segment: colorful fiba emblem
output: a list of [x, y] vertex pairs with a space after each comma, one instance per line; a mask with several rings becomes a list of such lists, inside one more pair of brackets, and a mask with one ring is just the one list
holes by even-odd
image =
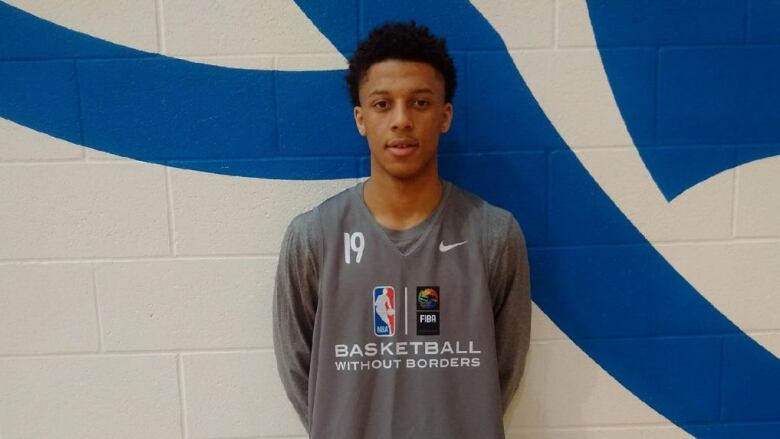
[[440, 288], [437, 286], [419, 286], [417, 289], [417, 335], [435, 336], [440, 334]]
[[374, 332], [376, 336], [387, 337], [395, 335], [395, 292], [393, 287], [387, 286], [374, 287], [373, 294]]
[[438, 287], [418, 287], [417, 299], [418, 305], [418, 310], [439, 310], [439, 292]]

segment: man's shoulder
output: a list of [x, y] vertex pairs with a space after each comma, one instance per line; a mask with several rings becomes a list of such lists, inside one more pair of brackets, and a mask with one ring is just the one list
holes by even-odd
[[355, 202], [357, 198], [354, 193], [359, 189], [362, 183], [359, 182], [340, 191], [335, 194], [328, 197], [308, 212], [313, 212], [314, 215], [320, 215], [324, 212], [334, 211], [338, 212], [346, 208], [351, 204]]
[[350, 192], [355, 190], [359, 183], [328, 197], [317, 205], [293, 217], [288, 226], [287, 233], [296, 238], [297, 241], [310, 243], [320, 241], [322, 234], [322, 221], [323, 212], [343, 210], [347, 204], [354, 201]]
[[288, 225], [286, 232], [287, 238], [294, 247], [306, 247], [312, 249], [318, 248], [322, 239], [322, 229], [320, 217], [320, 204], [308, 210], [294, 216]]
[[492, 204], [478, 195], [452, 183], [452, 189], [458, 199], [460, 207], [476, 211], [482, 218], [482, 222], [486, 227], [490, 227], [498, 225], [506, 226], [506, 224], [514, 219], [513, 214], [509, 211], [496, 205]]
[[524, 246], [525, 238], [521, 228], [511, 211], [493, 204], [482, 198], [478, 195], [453, 184], [453, 189], [456, 193], [461, 206], [468, 206], [464, 208], [470, 210], [473, 215], [478, 215], [483, 238], [488, 249], [490, 251], [500, 248], [509, 241], [520, 241]]
[[309, 235], [317, 232], [318, 226], [318, 215], [316, 207], [301, 213], [300, 213], [293, 217], [288, 226], [288, 233], [295, 235]]

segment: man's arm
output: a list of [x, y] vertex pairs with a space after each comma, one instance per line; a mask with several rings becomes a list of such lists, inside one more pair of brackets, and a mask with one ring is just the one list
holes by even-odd
[[273, 306], [273, 340], [279, 375], [288, 397], [306, 429], [309, 430], [308, 407], [308, 387], [313, 328], [317, 306], [319, 253], [320, 249], [319, 226], [314, 212], [307, 212], [293, 219], [286, 231], [282, 242], [276, 276]]
[[530, 339], [531, 309], [529, 265], [524, 235], [515, 219], [511, 215], [503, 220], [503, 227], [495, 227], [491, 233], [501, 233], [501, 237], [493, 236], [494, 242], [501, 243], [493, 246], [494, 250], [490, 256], [490, 286], [494, 299], [495, 334], [497, 354], [499, 379], [501, 389], [503, 409], [505, 412], [514, 395], [523, 375]]

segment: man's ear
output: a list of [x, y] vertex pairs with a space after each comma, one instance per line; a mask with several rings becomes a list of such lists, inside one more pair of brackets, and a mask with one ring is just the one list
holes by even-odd
[[355, 106], [353, 110], [354, 119], [359, 133], [360, 135], [365, 137], [366, 133], [366, 130], [362, 113], [362, 108], [359, 106]]
[[450, 128], [452, 120], [453, 114], [454, 109], [452, 103], [445, 103], [443, 110], [444, 114], [443, 115], [443, 121], [441, 129], [441, 133], [447, 133]]

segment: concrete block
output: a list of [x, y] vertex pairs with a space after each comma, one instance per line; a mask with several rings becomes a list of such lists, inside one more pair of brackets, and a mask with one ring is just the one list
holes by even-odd
[[11, 0], [7, 2], [36, 16], [53, 22], [70, 29], [121, 45], [153, 53], [157, 52], [157, 17], [155, 0], [112, 0], [108, 1], [80, 0], [64, 2], [43, 2], [31, 0]]
[[779, 352], [780, 354], [780, 332], [776, 332], [755, 334], [748, 332], [748, 335], [772, 352], [774, 352], [776, 356], [780, 357]]
[[34, 130], [6, 119], [0, 119], [0, 162], [25, 161], [79, 160], [84, 156], [83, 147], [69, 142]]
[[96, 352], [99, 348], [97, 315], [90, 264], [9, 264], [0, 266], [0, 307], [3, 311], [3, 317], [0, 321], [0, 355], [73, 352]]
[[[733, 326], [718, 313], [710, 313], [711, 305], [666, 261], [649, 244], [617, 246], [582, 246], [566, 248], [534, 249], [531, 254], [532, 299], [551, 317], [566, 316], [565, 320], [555, 322], [568, 335], [579, 340], [623, 338], [639, 338], [676, 335], [714, 335], [733, 330]], [[624, 354], [643, 355], [637, 344], [637, 350]], [[693, 362], [698, 351], [691, 351], [688, 356]]]
[[106, 351], [132, 350], [201, 349], [251, 347], [272, 347], [271, 314], [276, 261], [272, 259], [244, 259], [204, 260], [182, 260], [104, 263], [96, 265], [96, 281]]
[[[579, 345], [594, 358], [618, 358], [620, 361], [612, 361], [609, 374], [623, 384], [630, 387], [633, 393], [673, 415], [677, 424], [702, 424], [718, 422], [721, 414], [719, 405], [722, 364], [721, 359], [722, 336], [717, 335], [700, 337], [696, 336], [692, 337], [671, 335], [666, 337], [605, 339], [599, 340], [582, 340]], [[634, 378], [639, 370], [643, 376], [641, 381]], [[695, 375], [690, 373], [691, 366], [695, 366], [697, 370]]]
[[776, 43], [780, 42], [780, 29], [777, 24], [780, 22], [780, 3], [773, 1], [751, 1], [749, 10], [748, 23], [747, 27], [749, 32], [748, 41], [752, 43]]
[[[673, 202], [675, 198], [694, 186], [700, 184], [711, 184], [706, 180], [724, 171], [734, 175], [729, 170], [736, 165], [736, 157], [735, 148], [731, 146], [713, 145], [694, 146], [684, 145], [680, 146], [650, 147], [640, 148], [640, 153], [644, 162], [657, 185], [667, 199]], [[731, 194], [723, 201], [727, 205], [731, 205]]]
[[[654, 243], [711, 239], [727, 239], [732, 236], [733, 196], [733, 171], [722, 172], [688, 189], [670, 202], [663, 196], [645, 162], [640, 157], [647, 155], [655, 165], [672, 162], [674, 167], [679, 169], [685, 166], [686, 156], [705, 155], [708, 164], [701, 167], [705, 170], [710, 166], [720, 166], [731, 161], [731, 154], [727, 149], [719, 156], [712, 157], [709, 151], [687, 154], [685, 150], [648, 148], [640, 153], [630, 148], [597, 151], [593, 150], [579, 152], [575, 158], [565, 153], [553, 153], [551, 157], [552, 182], [552, 192], [559, 194], [586, 186], [571, 181], [570, 166], [585, 166], [601, 188], [609, 194], [608, 203], [614, 203], [646, 239]], [[600, 190], [577, 198], [582, 200], [583, 205], [573, 204], [560, 206], [555, 195], [550, 200], [551, 208], [587, 212], [596, 207], [591, 203], [595, 199], [600, 199]], [[606, 224], [596, 222], [593, 229], [585, 229], [591, 223], [582, 223], [582, 230], [577, 226], [578, 234], [585, 235], [585, 231], [603, 229]], [[602, 230], [609, 236], [618, 239], [619, 235], [617, 231]], [[604, 210], [595, 209], [596, 216]], [[552, 221], [558, 221], [559, 217], [553, 217]]]
[[[780, 256], [780, 242], [702, 242], [685, 244], [660, 244], [656, 246], [666, 259], [713, 305], [744, 331], [759, 330], [780, 330], [780, 323], [777, 317], [780, 313], [780, 297], [777, 293], [777, 287], [780, 283], [780, 272], [776, 269]], [[780, 346], [774, 352], [780, 356]]]
[[596, 43], [594, 32], [591, 21], [587, 1], [583, 0], [557, 0], [557, 5], [556, 40], [559, 47], [594, 47]]
[[133, 161], [134, 159], [130, 157], [125, 157], [107, 152], [87, 147], [84, 147], [85, 154], [85, 161]]
[[0, 167], [0, 187], [10, 188], [0, 192], [0, 242], [5, 243], [0, 249], [0, 259], [115, 257], [164, 255], [169, 253], [169, 244], [164, 169], [158, 166], [134, 163], [113, 163], [107, 164], [81, 163], [77, 164], [24, 165]]
[[[657, 51], [649, 48], [634, 48], [610, 49], [600, 48], [599, 53], [615, 100], [619, 107], [621, 115], [631, 136], [634, 145], [648, 145], [654, 142], [657, 71]], [[561, 69], [565, 76], [554, 69], [552, 74], [562, 76], [562, 80], [575, 81], [574, 76], [578, 74], [574, 71], [567, 69]], [[593, 92], [585, 89], [582, 93], [589, 94]], [[598, 80], [594, 78], [590, 80], [594, 83]]]
[[763, 143], [776, 144], [780, 139], [780, 118], [775, 105], [780, 97], [780, 83], [776, 80], [777, 60], [780, 55], [780, 46], [726, 46], [720, 47], [710, 47], [664, 48], [659, 51], [659, 66], [656, 140], [660, 144], [728, 144]]
[[[505, 53], [489, 52], [474, 52], [467, 55], [467, 75], [465, 83], [466, 91], [467, 144], [470, 151], [508, 151], [543, 150], [564, 145], [549, 145], [551, 124], [548, 118], [539, 107], [535, 97], [528, 88], [518, 73], [511, 57]], [[546, 70], [545, 75], [551, 74]]]
[[532, 310], [531, 341], [544, 341], [565, 340], [568, 338], [547, 315], [534, 303], [532, 305]]
[[448, 48], [453, 51], [474, 50], [504, 50], [504, 44], [492, 31], [482, 16], [475, 9], [473, 5], [467, 2], [449, 2], [445, 8], [440, 3], [430, 2], [421, 2], [414, 0], [398, 0], [390, 7], [382, 3], [363, 0], [359, 0], [360, 4], [360, 37], [365, 38], [372, 29], [389, 21], [407, 21], [412, 20], [425, 25], [435, 34], [446, 38]]
[[512, 430], [520, 428], [618, 425], [645, 423], [663, 423], [664, 419], [623, 387], [569, 340], [533, 343], [530, 350], [524, 376], [519, 390], [507, 419], [507, 429]]
[[256, 55], [234, 56], [222, 56], [217, 55], [213, 56], [189, 56], [184, 58], [189, 61], [203, 64], [216, 65], [232, 68], [259, 70], [274, 70], [275, 58], [270, 55]]
[[0, 99], [3, 103], [3, 117], [34, 130], [42, 130], [55, 137], [72, 142], [78, 142], [80, 138], [79, 103], [75, 68], [72, 60], [55, 61], [21, 61], [0, 63]]
[[[524, 80], [533, 93], [532, 97], [508, 98], [505, 104], [497, 103], [493, 105], [502, 118], [509, 117], [503, 114], [519, 113], [523, 119], [530, 118], [540, 108], [544, 110], [543, 119], [530, 126], [511, 124], [512, 131], [524, 134], [516, 142], [540, 130], [540, 126], [552, 124], [570, 147], [626, 146], [632, 143], [631, 134], [641, 142], [647, 142], [650, 120], [653, 94], [651, 90], [654, 63], [652, 53], [646, 50], [632, 49], [610, 51], [603, 59], [596, 49], [558, 49], [554, 50], [515, 50], [510, 53]], [[632, 118], [632, 132], [627, 132], [623, 114], [616, 104], [615, 98], [617, 93], [621, 96], [630, 96], [631, 109], [625, 114]], [[475, 67], [485, 81], [504, 78], [496, 73], [499, 65], [485, 65], [485, 72], [480, 66]], [[626, 69], [625, 73], [612, 79], [605, 74], [604, 59]], [[526, 85], [507, 85], [509, 92], [514, 94], [512, 87], [519, 90]], [[517, 103], [528, 100], [528, 104], [521, 107]], [[477, 81], [472, 76], [472, 68], [469, 69], [470, 80]], [[494, 113], [486, 116], [495, 118]]]
[[[275, 58], [276, 62], [275, 69], [282, 71], [301, 71], [324, 70], [346, 70], [348, 67], [347, 59], [340, 55], [329, 54], [291, 55], [286, 55], [282, 54]], [[343, 78], [346, 72], [340, 72]]]
[[[587, 2], [590, 16], [599, 46], [618, 46], [663, 45], [673, 44], [682, 45], [727, 43], [740, 43], [744, 41], [745, 28], [746, 0], [716, 0], [704, 3], [693, 0], [664, 0], [648, 2], [618, 2], [607, 0], [599, 0]], [[562, 32], [560, 39], [561, 45], [576, 45], [582, 42], [584, 35], [578, 32], [570, 35], [564, 32], [568, 29], [567, 23], [580, 18], [567, 16], [579, 12], [581, 5], [580, 0], [561, 0], [559, 12]]]
[[780, 155], [769, 158], [752, 162], [742, 166], [737, 170], [736, 211], [736, 236], [741, 237], [780, 237], [780, 190], [777, 190], [780, 185]]
[[291, 219], [296, 215], [315, 206], [329, 197], [354, 184], [353, 179], [323, 181], [309, 180], [269, 180], [217, 175], [185, 170], [171, 169], [171, 189], [172, 193], [176, 252], [181, 255], [262, 254], [278, 254], [284, 232]]
[[178, 439], [182, 438], [180, 415], [181, 411], [175, 355], [89, 356], [17, 359], [9, 358], [0, 359], [0, 420], [5, 438], [68, 438], [101, 439], [112, 437], [146, 439], [151, 437], [163, 439]]
[[727, 422], [687, 426], [696, 437], [718, 436], [726, 438], [776, 438], [780, 433], [780, 422], [766, 422], [757, 422], [731, 423]]
[[512, 212], [521, 226], [526, 239], [526, 244], [530, 246], [544, 245], [546, 230], [545, 195], [547, 181], [546, 170], [547, 166], [545, 154], [541, 152], [510, 153], [506, 153], [441, 156], [439, 160], [440, 173], [445, 178], [454, 182], [464, 189], [474, 192], [488, 202]]
[[357, 45], [357, 40], [359, 33], [359, 24], [358, 13], [360, 0], [332, 0], [328, 2], [328, 7], [324, 7], [320, 1], [314, 0], [301, 0], [294, 2], [316, 26], [318, 30], [344, 54], [354, 53]]
[[[312, 72], [293, 74], [282, 72], [276, 72], [276, 86], [277, 120], [279, 135], [279, 150], [283, 155], [300, 156], [314, 156], [323, 155], [322, 143], [327, 142], [330, 146], [327, 152], [332, 155], [358, 155], [367, 153], [367, 145], [365, 139], [358, 133], [353, 116], [353, 109], [342, 70], [324, 72]], [[284, 64], [296, 62], [288, 59]]]
[[659, 425], [630, 427], [615, 426], [591, 427], [549, 428], [529, 429], [520, 429], [507, 432], [507, 439], [689, 439], [693, 437], [681, 429], [668, 423], [670, 426]]
[[91, 145], [118, 155], [131, 156], [158, 163], [168, 160], [219, 160], [256, 158], [275, 154], [277, 144], [272, 72], [198, 65], [187, 61], [157, 58], [78, 60], [83, 136], [86, 145]]
[[[56, 17], [40, 18], [36, 15], [3, 2], [0, 6], [2, 13], [0, 29], [0, 59], [70, 59], [86, 57], [112, 57], [143, 56], [144, 52], [97, 38], [87, 33], [75, 32], [69, 28], [56, 24]], [[97, 5], [87, 0], [78, 2], [80, 10], [63, 13], [70, 19], [80, 21], [82, 16], [92, 16], [86, 9], [104, 12], [112, 9], [116, 3], [104, 10], [103, 3]], [[67, 9], [73, 1], [66, 4], [59, 2], [39, 2], [23, 0], [25, 7], [49, 11], [55, 14], [60, 14], [59, 8]], [[103, 23], [92, 23], [98, 28], [105, 29]], [[128, 35], [120, 25], [118, 34]], [[135, 2], [127, 1], [125, 5], [132, 6]], [[14, 2], [22, 5], [22, 0]], [[52, 22], [45, 18], [53, 18]], [[128, 15], [135, 16], [134, 12]], [[148, 3], [152, 0], [144, 0]]]
[[278, 436], [305, 435], [305, 431], [291, 404], [287, 400], [277, 372], [275, 359], [272, 352], [250, 352], [244, 353], [187, 354], [183, 356], [188, 431], [191, 437], [217, 437]]
[[525, 48], [551, 47], [554, 41], [555, 11], [555, 2], [551, 0], [521, 0], [517, 1], [503, 0], [498, 1], [490, 0], [480, 0], [471, 2], [483, 15], [488, 18], [492, 26], [500, 33], [506, 47], [510, 49]]
[[163, 24], [166, 53], [174, 56], [297, 53], [323, 53], [334, 54], [338, 53], [333, 45], [324, 37], [299, 7], [292, 2], [282, 1], [267, 1], [237, 0], [226, 2], [175, 0], [163, 0]]
[[[755, 341], [743, 336], [724, 337], [722, 360], [721, 393], [719, 400], [721, 420], [729, 423], [738, 424], [754, 421], [780, 421], [780, 405], [776, 404], [777, 396], [780, 392], [780, 371], [777, 357], [770, 355], [762, 357], [762, 361], [755, 361], [748, 364], [740, 360], [746, 353], [753, 349]], [[778, 341], [778, 334], [767, 336], [768, 342], [776, 345]], [[749, 405], [744, 403], [750, 401]]]
[[[548, 239], [550, 243], [571, 245], [576, 244], [603, 244], [636, 243], [642, 242], [642, 237], [629, 221], [617, 217], [612, 213], [615, 209], [613, 202], [596, 183], [589, 174], [577, 169], [583, 166], [575, 155], [565, 151], [555, 151], [549, 155], [549, 189], [547, 195], [548, 217]], [[621, 155], [620, 151], [599, 152], [599, 156], [605, 164], [609, 159]], [[610, 166], [614, 169], [623, 169], [611, 162]], [[579, 218], [575, 224], [569, 220], [573, 217]]]

